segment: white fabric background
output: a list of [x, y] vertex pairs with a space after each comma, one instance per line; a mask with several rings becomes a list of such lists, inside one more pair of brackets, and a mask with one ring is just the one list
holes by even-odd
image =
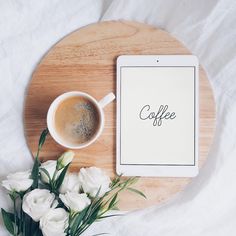
[[[160, 235], [169, 236], [191, 236], [200, 235], [209, 236], [235, 235], [236, 231], [236, 123], [236, 30], [236, 2], [232, 0], [129, 0], [116, 0], [112, 1], [92, 0], [33, 0], [29, 1], [21, 0], [0, 0], [0, 179], [4, 178], [8, 173], [29, 168], [32, 162], [24, 137], [22, 115], [26, 90], [32, 72], [39, 61], [49, 48], [61, 38], [79, 27], [101, 20], [124, 19], [139, 21], [163, 28], [175, 36], [200, 58], [200, 62], [206, 71], [213, 88], [217, 104], [217, 118], [216, 135], [206, 164], [202, 169], [199, 176], [189, 185], [185, 191], [169, 202], [164, 205], [130, 213], [126, 216], [97, 223], [84, 235], [90, 235], [101, 232], [109, 232], [113, 235], [124, 236], [156, 236]], [[1, 187], [0, 192], [0, 207], [9, 208], [9, 202]], [[5, 231], [1, 225], [0, 235], [7, 235]]]

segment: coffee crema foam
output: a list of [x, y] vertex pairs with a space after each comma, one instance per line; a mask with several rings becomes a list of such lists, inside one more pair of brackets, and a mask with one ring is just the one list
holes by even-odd
[[98, 111], [94, 103], [88, 99], [81, 96], [73, 96], [75, 97], [68, 98], [61, 102], [55, 112], [54, 124], [56, 131], [61, 138], [67, 142], [73, 144], [71, 145], [76, 145], [85, 143], [92, 139], [95, 134], [97, 133], [100, 121]]

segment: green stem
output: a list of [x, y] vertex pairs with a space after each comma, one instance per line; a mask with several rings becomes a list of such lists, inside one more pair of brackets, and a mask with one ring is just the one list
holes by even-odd
[[20, 231], [21, 231], [23, 236], [25, 235], [25, 222], [23, 209], [22, 208], [23, 198], [21, 195], [21, 199], [20, 212]]
[[58, 172], [58, 170], [56, 169], [53, 175], [52, 182], [53, 183], [54, 183], [56, 176]]
[[21, 233], [23, 230], [23, 226], [22, 213], [22, 206], [20, 206], [20, 214], [19, 225], [19, 229]]
[[51, 183], [52, 192], [56, 192], [55, 185], [55, 180], [58, 173], [58, 170], [56, 169], [53, 175]]
[[74, 236], [74, 234], [75, 233], [71, 232], [70, 227], [74, 222], [73, 221], [76, 215], [76, 213], [72, 211], [70, 211], [69, 214], [69, 222], [68, 227], [66, 232], [68, 236]]
[[35, 159], [38, 159], [40, 150], [40, 148], [38, 147]]
[[17, 236], [17, 217], [16, 219], [17, 216], [16, 203], [16, 199], [15, 195], [13, 199], [14, 209], [14, 236]]
[[75, 235], [75, 236], [79, 236], [80, 235], [90, 227], [92, 225], [86, 225], [86, 226], [80, 229]]
[[25, 236], [25, 215], [22, 209], [22, 235]]

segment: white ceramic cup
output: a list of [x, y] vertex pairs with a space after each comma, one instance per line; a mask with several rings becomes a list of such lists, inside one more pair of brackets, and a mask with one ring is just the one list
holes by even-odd
[[[103, 108], [115, 99], [115, 95], [112, 93], [110, 93], [103, 98], [99, 101], [98, 101], [90, 95], [86, 93], [78, 91], [70, 91], [72, 92], [67, 92], [57, 97], [52, 103], [49, 108], [47, 115], [47, 123], [48, 129], [51, 135], [56, 142], [61, 145], [67, 148], [72, 149], [80, 149], [88, 146], [97, 140], [100, 135], [101, 134], [104, 127], [104, 121], [105, 123]], [[97, 109], [99, 117], [98, 122], [99, 122], [97, 131], [87, 142], [76, 145], [66, 141], [66, 140], [61, 137], [60, 136], [56, 131], [55, 126], [55, 113], [60, 103], [65, 100], [71, 97], [75, 97], [76, 96], [83, 97], [90, 101]]]

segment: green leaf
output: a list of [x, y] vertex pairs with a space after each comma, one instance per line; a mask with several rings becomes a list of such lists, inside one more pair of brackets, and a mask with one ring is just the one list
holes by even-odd
[[137, 194], [145, 198], [146, 200], [146, 198], [145, 194], [140, 191], [136, 189], [132, 188], [131, 189], [130, 187], [126, 189]]
[[41, 150], [42, 146], [44, 143], [46, 139], [47, 134], [49, 133], [48, 129], [44, 129], [42, 133], [41, 134], [38, 145], [38, 149], [35, 159], [31, 174], [31, 178], [33, 179], [33, 183], [31, 187], [31, 189], [34, 189], [38, 187], [39, 177], [39, 167], [41, 163], [40, 162], [38, 157], [39, 155], [39, 151]]
[[76, 234], [75, 233], [82, 223], [84, 219], [89, 207], [86, 207], [86, 208], [75, 216], [72, 220], [71, 227], [70, 227], [72, 235]]
[[[105, 198], [103, 197], [100, 198], [96, 200], [96, 198], [93, 200], [88, 209], [88, 211], [85, 219], [86, 221], [89, 220], [90, 217], [97, 208], [102, 208], [102, 200]], [[101, 190], [99, 190], [97, 194], [99, 194], [99, 191]]]
[[43, 236], [43, 235], [40, 229], [38, 228], [34, 231], [33, 236]]
[[112, 209], [115, 204], [118, 194], [117, 192], [111, 200], [109, 204], [108, 209]]
[[84, 224], [83, 227], [79, 228], [79, 231], [76, 232], [75, 236], [79, 236], [80, 235], [90, 227], [90, 224]]
[[9, 232], [9, 233], [13, 235], [14, 233], [14, 226], [13, 222], [14, 220], [12, 222], [12, 214], [14, 219], [14, 216], [12, 213], [9, 213], [2, 208], [1, 209], [2, 217], [6, 228]]
[[46, 130], [45, 128], [41, 134], [38, 145], [38, 146], [39, 151], [42, 147], [44, 143], [49, 132], [49, 131], [46, 127]]
[[122, 176], [122, 174], [119, 175], [115, 178], [112, 180], [110, 187], [111, 189], [117, 185], [120, 181]]
[[99, 219], [110, 218], [110, 217], [123, 216], [122, 214], [111, 214], [113, 215], [108, 215], [99, 217]]
[[55, 185], [56, 189], [59, 189], [61, 185], [62, 184], [65, 177], [67, 171], [70, 164], [70, 163], [66, 166], [64, 167], [66, 168], [64, 168], [55, 182]]
[[118, 210], [116, 211], [120, 210], [117, 206], [115, 206], [111, 209], [114, 210]]
[[132, 177], [128, 179], [121, 184], [122, 188], [124, 189], [134, 184], [138, 181], [138, 178], [136, 177]]
[[31, 189], [34, 189], [38, 187], [39, 173], [39, 167], [40, 163], [37, 157], [34, 162], [33, 169], [32, 167], [31, 177], [33, 180], [33, 185], [32, 183]]
[[96, 222], [97, 217], [98, 219], [98, 214], [101, 208], [101, 205], [98, 205], [97, 207], [93, 209], [90, 215], [88, 222], [88, 224], [92, 224], [95, 220]]
[[82, 225], [78, 228], [75, 234], [75, 235], [79, 235], [83, 233], [91, 224], [99, 218], [98, 214], [101, 209], [102, 206], [101, 199], [98, 199], [98, 200], [91, 203], [89, 207], [88, 205], [88, 209], [83, 219]]

